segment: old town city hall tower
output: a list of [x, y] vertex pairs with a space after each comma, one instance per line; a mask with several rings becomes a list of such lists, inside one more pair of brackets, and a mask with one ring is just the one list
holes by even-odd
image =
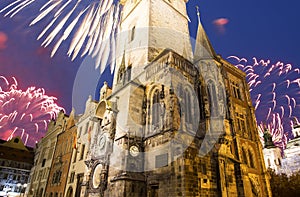
[[150, 197], [163, 196], [232, 196], [270, 196], [269, 182], [263, 160], [262, 150], [256, 126], [254, 111], [244, 73], [226, 61], [216, 54], [199, 20], [198, 34], [195, 43], [195, 49], [193, 53], [188, 26], [189, 19], [186, 10], [186, 4], [188, 0], [120, 0], [123, 6], [117, 48], [116, 70], [114, 76], [112, 90], [105, 84], [101, 89], [100, 101], [96, 104], [95, 113], [90, 115], [90, 120], [95, 123], [86, 146], [89, 150], [85, 159], [86, 171], [82, 179], [81, 196], [118, 196], [139, 197], [146, 196]]

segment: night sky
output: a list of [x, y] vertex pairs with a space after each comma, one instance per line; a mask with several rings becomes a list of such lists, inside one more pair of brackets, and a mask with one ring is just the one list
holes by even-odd
[[[300, 28], [299, 24], [300, 14], [299, 10], [300, 5], [300, 1], [287, 1], [271, 0], [267, 1], [255, 0], [248, 1], [234, 0], [189, 0], [187, 7], [189, 16], [191, 20], [190, 27], [191, 36], [195, 38], [197, 26], [196, 6], [199, 6], [202, 22], [205, 29], [216, 52], [224, 58], [233, 55], [250, 59], [254, 57], [276, 61], [280, 61], [292, 64], [294, 68], [299, 67], [300, 61], [299, 49], [300, 45], [300, 38], [299, 34]], [[47, 95], [58, 97], [57, 104], [65, 108], [67, 113], [70, 113], [72, 106], [81, 106], [76, 108], [76, 113], [82, 113], [84, 103], [88, 96], [90, 90], [94, 90], [97, 85], [94, 80], [90, 80], [86, 79], [87, 88], [83, 87], [82, 93], [74, 95], [77, 100], [72, 102], [73, 85], [78, 68], [82, 68], [82, 62], [89, 62], [88, 58], [82, 58], [78, 57], [72, 62], [70, 58], [66, 55], [68, 46], [66, 43], [61, 47], [53, 58], [50, 58], [50, 53], [53, 45], [47, 48], [40, 47], [41, 41], [36, 40], [37, 36], [42, 30], [45, 25], [43, 21], [29, 28], [29, 24], [38, 14], [37, 6], [32, 6], [22, 11], [13, 18], [4, 17], [0, 13], [0, 74], [7, 78], [16, 77], [19, 84], [19, 88], [24, 89], [30, 86], [37, 86], [45, 89]], [[94, 71], [91, 66], [86, 66], [86, 72], [93, 73], [93, 79], [100, 79], [99, 70]], [[111, 83], [111, 79], [108, 79], [109, 71], [107, 70], [106, 74], [102, 76], [99, 84], [106, 80]], [[2, 7], [13, 0], [1, 0], [0, 7]]]

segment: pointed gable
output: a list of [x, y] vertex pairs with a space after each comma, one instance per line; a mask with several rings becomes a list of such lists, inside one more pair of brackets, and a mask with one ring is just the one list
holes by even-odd
[[15, 149], [28, 151], [28, 149], [27, 149], [19, 136], [18, 136], [16, 137], [15, 137], [8, 141], [2, 144], [1, 146], [13, 148]]
[[68, 118], [66, 129], [68, 129], [75, 125], [75, 110], [73, 107], [72, 110], [69, 116], [69, 120]]

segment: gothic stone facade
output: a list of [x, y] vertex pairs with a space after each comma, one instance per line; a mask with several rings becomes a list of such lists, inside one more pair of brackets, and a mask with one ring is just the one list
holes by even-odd
[[[126, 196], [131, 197], [174, 196], [271, 196], [268, 177], [263, 160], [261, 144], [259, 140], [253, 108], [244, 73], [217, 55], [214, 51], [200, 22], [196, 42], [195, 53], [192, 52], [188, 27], [189, 19], [186, 12], [186, 0], [120, 0], [123, 7], [120, 22], [120, 34], [117, 39], [116, 68], [112, 90], [105, 84], [100, 91], [100, 101], [90, 110], [86, 109], [84, 116], [79, 120], [77, 134], [80, 140], [80, 161], [76, 160], [77, 150], [73, 155], [69, 172], [69, 176], [78, 178], [67, 185], [68, 196], [112, 196], [117, 197]], [[82, 136], [80, 127], [87, 132]], [[88, 125], [93, 125], [90, 130]]]
[[[129, 81], [108, 98], [101, 101], [95, 114], [103, 124], [97, 132], [98, 139], [91, 144], [91, 149], [99, 151], [91, 151], [91, 157], [87, 162], [90, 170], [89, 178], [86, 182], [86, 193], [90, 196], [208, 196], [270, 196], [268, 181], [262, 155], [262, 148], [257, 133], [253, 108], [251, 104], [248, 88], [245, 79], [246, 75], [222, 59], [212, 59], [199, 62], [199, 70], [183, 57], [170, 50], [165, 50], [155, 62], [149, 65], [141, 75], [145, 78], [151, 72], [151, 83], [143, 83], [139, 80], [133, 80]], [[126, 109], [118, 98], [123, 98], [128, 95], [128, 104]], [[166, 85], [165, 81], [171, 78], [171, 82]], [[182, 86], [182, 80], [186, 80], [186, 84]], [[176, 70], [175, 74], [167, 73]], [[121, 123], [127, 118], [126, 124]], [[126, 112], [122, 114], [124, 107]]]
[[94, 135], [86, 162], [88, 168], [83, 185], [84, 196], [126, 196], [130, 197], [153, 196], [271, 196], [269, 182], [262, 155], [262, 149], [258, 136], [254, 114], [254, 109], [251, 103], [249, 91], [245, 78], [245, 74], [223, 59], [215, 53], [200, 23], [199, 26], [195, 54], [192, 53], [188, 31], [188, 19], [184, 0], [171, 1], [167, 0], [124, 0], [120, 28], [123, 33], [118, 40], [117, 65], [111, 95], [106, 95], [103, 87], [100, 101], [95, 114], [101, 125]]

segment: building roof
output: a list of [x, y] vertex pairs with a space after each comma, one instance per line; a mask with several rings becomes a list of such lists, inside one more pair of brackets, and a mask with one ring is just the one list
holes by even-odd
[[20, 137], [15, 137], [8, 141], [1, 140], [0, 143], [0, 158], [3, 159], [16, 161], [20, 162], [31, 163], [32, 165], [34, 158], [34, 149], [30, 147], [25, 146], [22, 141]]

